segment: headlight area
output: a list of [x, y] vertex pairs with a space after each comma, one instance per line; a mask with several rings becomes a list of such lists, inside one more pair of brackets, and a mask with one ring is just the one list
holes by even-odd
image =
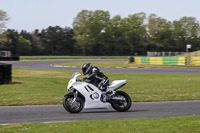
[[72, 86], [68, 89], [71, 93], [74, 89], [73, 86]]

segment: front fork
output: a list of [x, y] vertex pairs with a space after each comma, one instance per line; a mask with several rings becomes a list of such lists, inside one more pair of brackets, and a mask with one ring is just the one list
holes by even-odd
[[72, 101], [72, 105], [77, 99], [78, 91], [75, 91], [74, 93], [73, 91], [74, 97]]

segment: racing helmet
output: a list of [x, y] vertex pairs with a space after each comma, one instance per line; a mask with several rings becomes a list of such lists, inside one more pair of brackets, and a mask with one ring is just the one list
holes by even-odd
[[93, 68], [91, 63], [84, 63], [82, 66], [82, 71], [84, 75], [89, 74], [89, 73], [92, 69]]

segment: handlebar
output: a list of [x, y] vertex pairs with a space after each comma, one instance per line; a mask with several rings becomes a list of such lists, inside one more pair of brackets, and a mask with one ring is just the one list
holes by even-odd
[[87, 80], [83, 78], [82, 80], [81, 78], [76, 81], [82, 82]]
[[79, 79], [76, 81], [83, 82], [83, 79], [79, 78], [81, 79]]

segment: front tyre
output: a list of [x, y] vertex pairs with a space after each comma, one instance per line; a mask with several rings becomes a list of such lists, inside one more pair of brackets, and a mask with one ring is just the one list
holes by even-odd
[[122, 91], [117, 91], [114, 95], [114, 97], [117, 97], [125, 99], [123, 101], [119, 100], [111, 103], [112, 107], [117, 111], [122, 112], [126, 111], [130, 109], [132, 103], [131, 100], [130, 96], [126, 93]]
[[78, 95], [76, 99], [74, 99], [74, 94], [72, 93], [68, 93], [70, 94], [65, 95], [63, 101], [63, 106], [65, 109], [67, 111], [71, 113], [78, 113], [83, 109], [84, 105], [83, 99]]

